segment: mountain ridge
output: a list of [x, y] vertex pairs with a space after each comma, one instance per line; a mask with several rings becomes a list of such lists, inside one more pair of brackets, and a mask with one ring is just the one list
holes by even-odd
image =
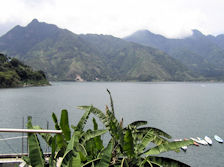
[[161, 35], [155, 34], [147, 30], [143, 31], [138, 31], [129, 36], [124, 38], [126, 40], [130, 42], [134, 42], [146, 46], [150, 46], [162, 50], [170, 56], [178, 60], [194, 72], [208, 78], [219, 79], [224, 79], [224, 35], [220, 35], [216, 36], [208, 35], [207, 36], [203, 34], [197, 30], [192, 30], [192, 35], [181, 39], [173, 39], [167, 38]]
[[75, 34], [68, 30], [59, 28], [55, 25], [40, 22], [36, 19], [33, 19], [26, 27], [17, 26], [0, 38], [0, 50], [10, 56], [14, 56], [19, 59], [38, 70], [40, 69], [47, 73], [48, 77], [52, 80], [75, 80], [79, 78], [86, 81], [101, 80], [109, 81], [114, 80], [119, 80], [158, 81], [177, 81], [192, 80], [196, 78], [186, 67], [177, 60], [167, 55], [163, 52], [157, 49], [136, 44], [108, 35], [98, 35], [94, 34], [80, 35]]

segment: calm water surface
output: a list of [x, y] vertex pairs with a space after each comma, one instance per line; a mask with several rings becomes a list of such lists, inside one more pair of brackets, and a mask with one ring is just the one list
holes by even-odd
[[[53, 82], [52, 86], [42, 87], [37, 87], [10, 89], [0, 89], [0, 128], [22, 128], [22, 120], [30, 114], [33, 118], [33, 123], [46, 128], [48, 120], [50, 124], [50, 128], [54, 128], [51, 119], [51, 115], [54, 111], [59, 117], [61, 109], [67, 109], [69, 112], [71, 124], [76, 124], [84, 112], [75, 107], [82, 105], [94, 105], [103, 110], [106, 104], [109, 104], [109, 98], [106, 89], [111, 90], [114, 101], [116, 115], [119, 119], [124, 118], [124, 125], [136, 120], [147, 120], [150, 126], [156, 127], [162, 129], [173, 136], [173, 138], [198, 137], [203, 137], [208, 134], [212, 139], [215, 134], [217, 134], [224, 139], [224, 84], [222, 83], [144, 83], [108, 82], [104, 83], [98, 82], [84, 83], [62, 82]], [[196, 147], [190, 146], [186, 152], [174, 153], [171, 152], [160, 155], [162, 156], [168, 156], [186, 163], [192, 166], [208, 167], [212, 166], [219, 167], [224, 167], [224, 145], [213, 141], [215, 143], [211, 146], [204, 146]], [[16, 140], [0, 141], [0, 153], [17, 152], [21, 152], [21, 140]], [[21, 134], [16, 134], [0, 133], [0, 138], [5, 138], [15, 136], [21, 136]], [[91, 125], [91, 121], [87, 124]]]

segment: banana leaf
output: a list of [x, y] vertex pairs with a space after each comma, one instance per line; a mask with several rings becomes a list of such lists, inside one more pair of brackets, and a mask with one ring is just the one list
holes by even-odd
[[[38, 167], [44, 167], [45, 163], [44, 155], [43, 154], [42, 150], [40, 146], [40, 143], [36, 134], [34, 133], [28, 133], [28, 140], [29, 156], [31, 166]], [[28, 117], [28, 121], [27, 126], [28, 129], [33, 129], [32, 122], [31, 123], [32, 119], [31, 117]]]
[[79, 153], [75, 153], [75, 156], [73, 156], [69, 163], [69, 167], [77, 167], [75, 166], [80, 167], [82, 166], [80, 154]]
[[121, 128], [119, 123], [112, 112], [111, 113], [107, 107], [106, 114], [106, 115], [100, 110], [92, 106], [92, 107], [90, 106], [80, 106], [77, 108], [82, 109], [88, 111], [90, 107], [91, 107], [90, 112], [97, 116], [109, 131], [111, 135], [112, 136], [116, 138], [119, 143], [123, 143], [123, 135], [122, 128]]
[[110, 97], [111, 110], [112, 110], [113, 115], [115, 115], [114, 109], [113, 100], [111, 94], [111, 93], [107, 88], [107, 91]]
[[183, 146], [185, 146], [193, 144], [193, 141], [191, 140], [188, 140], [184, 141], [179, 141], [171, 142], [159, 145], [148, 150], [143, 153], [146, 155], [155, 155], [159, 154], [163, 152], [172, 151], [174, 151], [182, 147]]
[[83, 131], [85, 125], [88, 119], [90, 112], [92, 106], [88, 107], [88, 108], [79, 121], [76, 127], [76, 131], [77, 130]]
[[99, 157], [100, 159], [99, 163], [98, 163], [94, 166], [99, 167], [109, 167], [111, 161], [113, 148], [114, 144], [113, 140], [111, 140], [108, 144], [106, 148], [103, 150], [102, 151]]
[[[51, 146], [53, 138], [53, 136], [51, 134], [47, 133], [39, 133], [41, 136], [45, 141], [48, 145], [49, 146]], [[41, 130], [43, 129], [39, 126], [33, 126], [33, 129]]]
[[133, 126], [137, 127], [142, 126], [147, 124], [147, 121], [139, 120], [141, 121], [135, 121], [130, 124], [129, 125], [129, 126]]
[[49, 166], [51, 167], [55, 167], [56, 165], [55, 155], [56, 149], [56, 136], [54, 136], [53, 138], [52, 136], [51, 145], [51, 155], [49, 161]]
[[68, 166], [70, 162], [71, 161], [73, 160], [71, 159], [77, 156], [77, 152], [74, 151], [74, 148], [76, 144], [77, 144], [79, 139], [78, 138], [79, 134], [78, 132], [74, 132], [74, 133], [68, 144], [62, 160], [62, 166]]
[[55, 129], [57, 130], [61, 130], [60, 126], [59, 126], [56, 114], [53, 112], [52, 115], [53, 122], [55, 123]]
[[[67, 144], [64, 140], [64, 138], [62, 134], [56, 134], [56, 141], [57, 145], [55, 146], [57, 146], [56, 150], [58, 153], [61, 149], [62, 153], [61, 154], [63, 154], [65, 149], [67, 146]], [[52, 113], [52, 118], [55, 124], [55, 129], [57, 130], [61, 130], [61, 129], [58, 123], [57, 117], [55, 113]], [[60, 154], [58, 155], [60, 156]]]
[[106, 133], [108, 130], [104, 129], [102, 130], [88, 131], [82, 135], [82, 138], [80, 139], [81, 141], [80, 140], [81, 144], [83, 144], [90, 139], [95, 138], [93, 137], [99, 136]]
[[[103, 142], [101, 138], [101, 136], [95, 136], [97, 137], [93, 138], [95, 145], [95, 146], [97, 150], [98, 151], [102, 150], [104, 146], [103, 147]], [[98, 125], [94, 117], [93, 116], [93, 120], [94, 130], [98, 130]]]
[[105, 126], [105, 123], [108, 121], [107, 118], [103, 112], [97, 108], [92, 106], [79, 106], [78, 108], [82, 110], [89, 111], [90, 108], [90, 112], [97, 116], [101, 121]]
[[111, 111], [107, 108], [109, 107], [106, 107], [106, 111], [107, 123], [106, 121], [105, 125], [108, 129], [112, 137], [114, 137], [118, 143], [122, 146], [124, 142], [123, 129], [120, 125], [120, 124], [112, 112], [109, 112]]
[[87, 153], [86, 159], [89, 161], [93, 159], [97, 158], [98, 154], [98, 148], [97, 150], [95, 142], [93, 139], [89, 139], [91, 140], [86, 141], [84, 145]]
[[146, 147], [149, 143], [153, 141], [154, 136], [152, 132], [148, 131], [148, 132], [143, 138], [141, 142], [142, 143], [139, 143], [137, 147], [138, 147], [138, 152], [141, 153]]
[[68, 111], [66, 110], [62, 110], [61, 113], [60, 126], [62, 130], [64, 136], [67, 142], [68, 141], [71, 139], [71, 132], [69, 126]]
[[151, 131], [155, 134], [159, 136], [162, 136], [167, 138], [170, 139], [173, 137], [171, 136], [165, 132], [157, 128], [151, 127], [142, 127], [144, 128], [140, 128], [138, 129], [139, 133], [145, 133], [145, 134], [149, 131]]
[[123, 150], [125, 154], [128, 158], [130, 158], [134, 157], [134, 144], [133, 140], [134, 140], [133, 138], [131, 129], [127, 129], [124, 136], [124, 141]]

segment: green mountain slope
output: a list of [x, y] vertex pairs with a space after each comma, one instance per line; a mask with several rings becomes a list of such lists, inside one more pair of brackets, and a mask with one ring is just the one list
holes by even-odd
[[216, 37], [210, 35], [206, 36], [197, 30], [193, 30], [193, 35], [182, 39], [169, 39], [157, 34], [154, 34], [149, 31], [145, 30], [141, 30], [123, 39], [133, 42], [147, 46], [150, 46], [155, 48], [160, 49], [181, 62], [194, 72], [202, 75], [207, 78], [214, 79], [224, 79], [224, 38], [222, 34]]
[[58, 28], [57, 26], [41, 22], [35, 19], [25, 27], [17, 26], [0, 38], [0, 50], [10, 56], [14, 55], [18, 58], [36, 69], [45, 71], [51, 80], [85, 80], [89, 81], [98, 80], [138, 80], [142, 81], [165, 80], [190, 80], [195, 79], [186, 67], [176, 60], [170, 57], [161, 51], [148, 47], [132, 43], [126, 41], [112, 36], [88, 34], [89, 35], [77, 35], [67, 30]]
[[0, 53], [0, 88], [16, 87], [25, 86], [30, 86], [45, 85], [49, 84], [43, 71], [33, 71], [32, 68], [24, 64], [15, 58], [9, 58], [5, 55]]

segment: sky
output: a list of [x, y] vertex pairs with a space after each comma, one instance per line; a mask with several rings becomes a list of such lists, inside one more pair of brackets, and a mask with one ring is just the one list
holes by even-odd
[[224, 34], [224, 23], [223, 19], [224, 13], [224, 0], [1, 0], [0, 11], [0, 36], [7, 32], [12, 28], [17, 25], [25, 26], [35, 18], [42, 22], [54, 24], [61, 28], [65, 28], [77, 34], [84, 34], [89, 33], [111, 35], [122, 38], [138, 30], [146, 29], [154, 33], [163, 35], [169, 38], [182, 38], [192, 34], [192, 29], [197, 29], [206, 35], [211, 34], [213, 35]]

